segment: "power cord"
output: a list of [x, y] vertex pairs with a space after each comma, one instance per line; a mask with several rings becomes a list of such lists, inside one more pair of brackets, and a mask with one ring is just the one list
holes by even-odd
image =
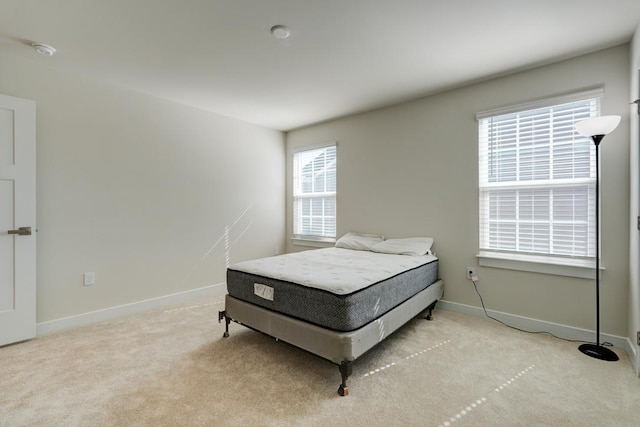
[[[476, 281], [478, 277], [470, 279], [474, 286], [476, 292], [479, 297], [484, 313], [486, 317], [499, 323], [505, 326], [518, 331], [531, 334], [537, 334], [548, 335], [554, 338], [565, 341], [570, 342], [584, 343], [586, 341], [580, 340], [576, 340], [564, 338], [558, 336], [550, 332], [546, 331], [531, 331], [519, 328], [508, 324], [503, 321], [489, 315], [485, 306], [483, 298], [478, 289]], [[612, 344], [607, 342], [608, 343], [601, 343], [601, 345], [608, 346], [613, 346]]]

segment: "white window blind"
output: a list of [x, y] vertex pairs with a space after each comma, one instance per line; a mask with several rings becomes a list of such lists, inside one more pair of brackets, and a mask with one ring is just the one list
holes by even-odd
[[336, 144], [326, 147], [302, 151], [294, 153], [293, 164], [293, 197], [294, 207], [293, 218], [294, 228], [293, 233], [295, 238], [336, 238]]
[[600, 97], [591, 97], [553, 105], [519, 111], [510, 111], [503, 114], [479, 116], [479, 183], [480, 251], [589, 258], [595, 255], [594, 214], [595, 180], [595, 150], [590, 139], [579, 135], [574, 129], [574, 123], [599, 114]]

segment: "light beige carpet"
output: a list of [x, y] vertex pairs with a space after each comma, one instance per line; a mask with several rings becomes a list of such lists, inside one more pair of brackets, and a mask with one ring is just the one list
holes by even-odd
[[336, 392], [340, 379], [338, 368], [326, 360], [232, 323], [230, 338], [222, 338], [224, 324], [217, 323], [217, 312], [223, 309], [222, 295], [216, 294], [166, 309], [157, 309], [0, 348], [0, 426], [325, 426], [330, 425], [381, 426], [640, 426], [640, 383], [623, 351], [619, 362], [605, 362], [589, 358], [577, 351], [577, 345], [547, 337], [521, 333], [482, 319], [436, 309], [434, 321], [415, 319], [355, 363], [348, 396], [340, 397]]

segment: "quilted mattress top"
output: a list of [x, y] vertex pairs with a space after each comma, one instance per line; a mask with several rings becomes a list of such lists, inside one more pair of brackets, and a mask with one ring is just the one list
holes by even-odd
[[373, 252], [332, 247], [258, 259], [238, 263], [229, 267], [229, 269], [291, 282], [327, 291], [339, 295], [347, 295], [389, 278], [431, 262], [437, 259], [434, 255], [414, 256], [377, 253]]

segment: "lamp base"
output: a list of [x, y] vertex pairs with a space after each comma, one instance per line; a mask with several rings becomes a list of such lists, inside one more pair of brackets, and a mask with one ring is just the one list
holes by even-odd
[[583, 353], [591, 357], [607, 361], [618, 361], [619, 359], [616, 353], [609, 349], [600, 345], [592, 344], [583, 344], [579, 346], [579, 350]]

